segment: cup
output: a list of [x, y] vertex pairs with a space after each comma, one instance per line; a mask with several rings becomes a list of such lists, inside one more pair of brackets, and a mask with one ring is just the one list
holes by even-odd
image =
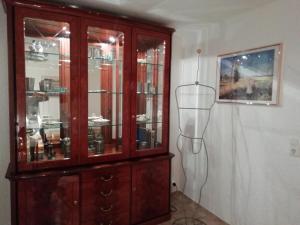
[[94, 153], [99, 154], [103, 154], [104, 152], [104, 140], [96, 140], [94, 141], [95, 145], [95, 150], [96, 152]]

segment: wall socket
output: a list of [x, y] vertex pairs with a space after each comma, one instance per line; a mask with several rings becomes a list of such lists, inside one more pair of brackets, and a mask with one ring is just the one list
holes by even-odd
[[294, 138], [290, 139], [290, 144], [289, 155], [292, 157], [299, 157], [300, 159], [300, 143], [298, 139]]
[[171, 191], [174, 192], [178, 190], [177, 187], [177, 185], [175, 181], [172, 181], [171, 184]]

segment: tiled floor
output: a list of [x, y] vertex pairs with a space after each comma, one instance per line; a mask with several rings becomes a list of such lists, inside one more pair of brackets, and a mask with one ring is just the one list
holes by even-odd
[[[188, 198], [180, 192], [176, 192], [172, 194], [171, 201], [171, 206], [175, 207], [176, 211], [171, 213], [173, 214], [172, 215], [171, 220], [164, 223], [159, 224], [162, 225], [214, 225], [228, 225], [228, 224], [224, 222], [217, 217]], [[200, 221], [204, 221], [202, 222], [195, 222], [193, 223], [189, 220], [181, 220], [180, 222], [176, 222], [178, 218], [182, 218], [186, 215], [189, 218], [196, 218]]]

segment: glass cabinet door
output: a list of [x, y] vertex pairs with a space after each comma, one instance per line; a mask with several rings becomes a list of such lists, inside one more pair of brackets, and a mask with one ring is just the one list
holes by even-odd
[[32, 168], [51, 167], [61, 164], [69, 164], [75, 156], [73, 150], [72, 115], [76, 120], [76, 110], [72, 111], [71, 99], [72, 79], [71, 45], [71, 40], [70, 36], [72, 32], [71, 26], [74, 25], [71, 18], [63, 18], [57, 17], [52, 14], [37, 17], [30, 11], [22, 10], [18, 15], [16, 20], [17, 30], [16, 53], [17, 62], [16, 77], [17, 81], [18, 139], [18, 151], [17, 156], [20, 169]]
[[136, 102], [134, 106], [135, 119], [132, 133], [135, 134], [135, 138], [134, 149], [136, 149], [136, 154], [153, 154], [166, 151], [168, 119], [168, 98], [169, 76], [168, 72], [169, 64], [168, 60], [169, 54], [169, 37], [159, 34], [150, 34], [138, 31], [135, 35], [135, 46], [136, 56], [135, 60], [136, 68], [136, 87], [135, 98]]
[[123, 110], [129, 105], [126, 99], [126, 94], [129, 90], [123, 88], [127, 85], [128, 76], [125, 71], [126, 64], [125, 55], [130, 55], [127, 46], [129, 42], [129, 31], [127, 28], [119, 27], [110, 28], [111, 24], [100, 24], [86, 21], [84, 28], [85, 39], [86, 43], [83, 61], [87, 62], [85, 69], [87, 75], [83, 79], [83, 83], [87, 83], [83, 95], [87, 102], [86, 108], [83, 109], [82, 118], [84, 130], [81, 134], [85, 136], [82, 149], [84, 151], [82, 154], [84, 160], [91, 161], [100, 161], [110, 159], [121, 158], [126, 157], [127, 149], [125, 148], [127, 141], [123, 139], [124, 134], [129, 134], [126, 118], [127, 113]]

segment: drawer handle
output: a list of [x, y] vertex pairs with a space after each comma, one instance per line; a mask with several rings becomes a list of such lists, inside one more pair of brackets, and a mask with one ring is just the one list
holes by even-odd
[[103, 197], [107, 198], [107, 197], [111, 196], [113, 191], [111, 189], [109, 192], [105, 193], [101, 191], [100, 193]]
[[109, 208], [105, 208], [101, 207], [100, 210], [105, 213], [109, 212], [113, 209], [113, 205], [112, 204]]
[[112, 180], [114, 176], [112, 175], [111, 175], [108, 177], [101, 176], [101, 180], [105, 182], [111, 181]]
[[[111, 221], [106, 225], [112, 225], [114, 223]], [[98, 225], [104, 225], [106, 224], [102, 222]]]

